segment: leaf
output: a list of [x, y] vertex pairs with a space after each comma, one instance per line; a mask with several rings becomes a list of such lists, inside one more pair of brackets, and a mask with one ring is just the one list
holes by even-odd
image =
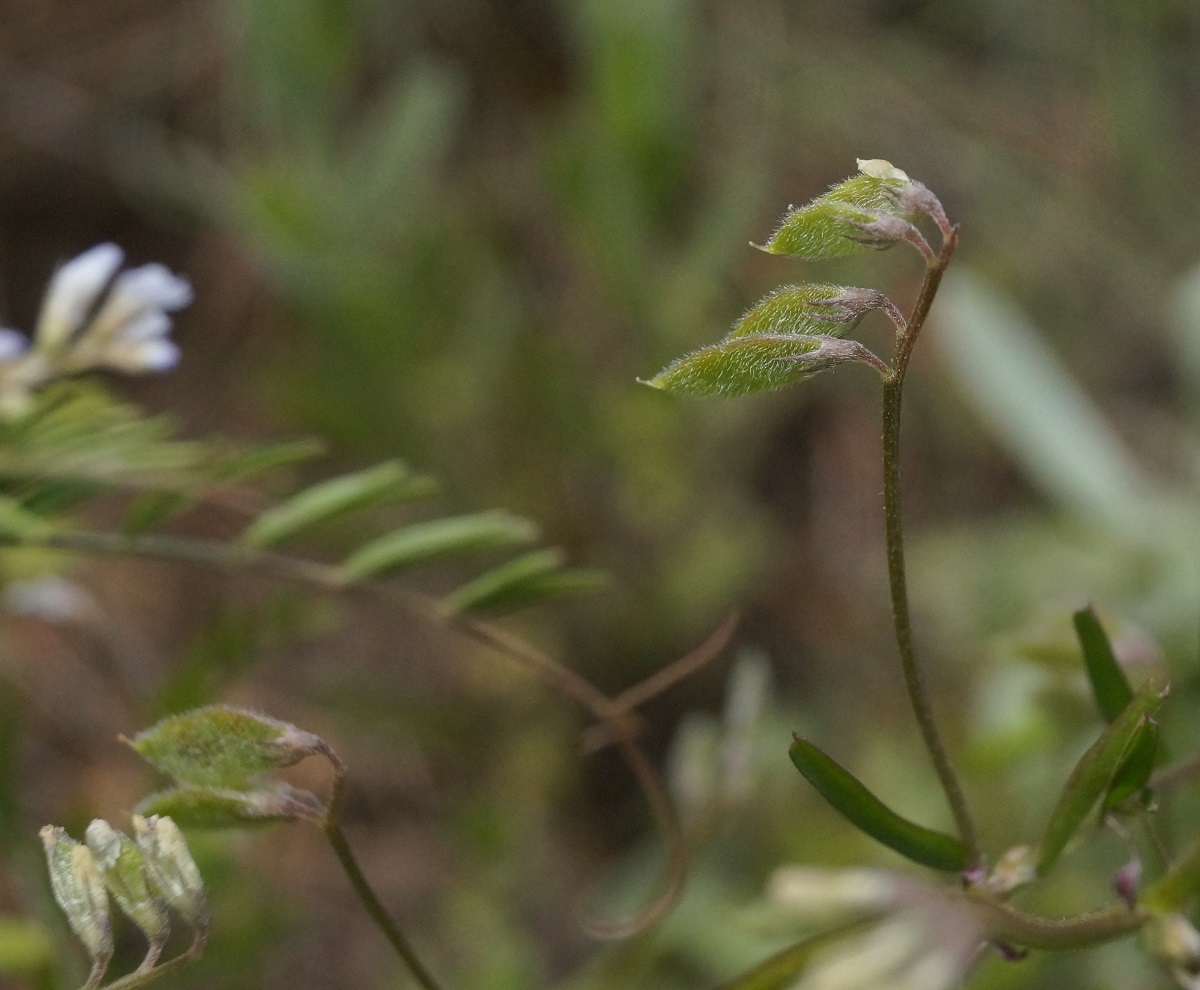
[[439, 519], [409, 526], [370, 542], [351, 555], [342, 566], [341, 575], [346, 584], [411, 567], [438, 558], [495, 549], [500, 549], [534, 541], [538, 534], [536, 526], [529, 521], [502, 511], [495, 510], [476, 514]]
[[1086, 668], [1098, 709], [1107, 722], [1112, 723], [1128, 705], [1133, 697], [1132, 689], [1114, 654], [1111, 643], [1094, 610], [1090, 607], [1073, 613], [1073, 622], [1081, 647]]
[[806, 284], [799, 286], [783, 286], [765, 296], [740, 317], [726, 339], [749, 336], [814, 335], [842, 336], [858, 323], [866, 311], [856, 312], [835, 302], [846, 290], [842, 286], [827, 284]]
[[40, 516], [28, 510], [16, 499], [0, 495], [0, 540], [9, 543], [14, 542], [19, 543], [29, 540], [36, 540], [46, 535], [52, 528], [49, 522]]
[[140, 755], [159, 770], [189, 784], [231, 788], [243, 787], [261, 773], [290, 766], [302, 759], [325, 748], [321, 739], [290, 724], [238, 708], [213, 706], [166, 718], [127, 742]]
[[1143, 724], [1130, 747], [1129, 753], [1119, 768], [1107, 790], [1104, 801], [1105, 808], [1113, 808], [1134, 795], [1142, 795], [1143, 799], [1148, 799], [1151, 795], [1144, 791], [1156, 764], [1159, 750], [1159, 730], [1156, 722], [1148, 719]]
[[921, 826], [902, 817], [885, 805], [854, 776], [810, 742], [795, 736], [788, 753], [793, 763], [801, 773], [836, 810], [863, 832], [914, 862], [936, 869], [961, 873], [969, 864], [968, 850], [959, 839]]
[[184, 786], [151, 794], [140, 802], [136, 810], [138, 814], [148, 818], [154, 815], [169, 817], [179, 826], [203, 829], [213, 829], [298, 821], [320, 821], [326, 810], [313, 793], [282, 784], [250, 790]]
[[368, 507], [382, 503], [426, 496], [433, 493], [435, 486], [431, 479], [415, 475], [399, 461], [390, 461], [373, 468], [327, 480], [302, 491], [286, 501], [262, 513], [241, 536], [241, 542], [249, 546], [264, 547], [280, 543], [313, 527]]
[[1042, 844], [1037, 871], [1043, 875], [1053, 864], [1101, 797], [1108, 791], [1120, 768], [1131, 754], [1133, 744], [1150, 717], [1159, 708], [1167, 693], [1162, 685], [1152, 679], [1144, 682], [1127, 706], [1083, 755], [1068, 778], [1050, 818]]
[[441, 601], [447, 614], [455, 615], [470, 611], [493, 611], [508, 610], [560, 595], [583, 593], [601, 587], [608, 577], [601, 571], [577, 569], [563, 570], [564, 554], [558, 549], [543, 549], [526, 554], [487, 572], [454, 590]]
[[732, 338], [698, 350], [675, 361], [645, 384], [664, 390], [702, 396], [714, 395], [737, 396], [780, 389], [808, 378], [819, 372], [848, 361], [871, 363], [868, 357], [875, 358], [860, 343], [824, 336], [757, 335]]
[[896, 209], [894, 195], [906, 183], [895, 179], [883, 179], [865, 175], [858, 175], [837, 184], [826, 193], [799, 208], [792, 208], [783, 218], [763, 249], [769, 253], [795, 256], [815, 260], [839, 257], [890, 246], [891, 242], [874, 242], [864, 234], [861, 225], [870, 224], [881, 212], [912, 220], [912, 214], [902, 214]]

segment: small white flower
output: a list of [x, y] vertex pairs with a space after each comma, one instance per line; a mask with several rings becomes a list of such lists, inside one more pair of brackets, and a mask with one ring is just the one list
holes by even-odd
[[807, 920], [820, 920], [847, 913], [872, 913], [890, 908], [896, 904], [901, 889], [896, 875], [882, 870], [864, 868], [856, 869], [833, 869], [803, 866], [786, 866], [776, 870], [768, 882], [767, 897], [770, 902], [786, 911], [789, 917]]
[[179, 353], [175, 345], [165, 339], [171, 328], [169, 313], [188, 305], [192, 299], [192, 291], [189, 283], [160, 264], [148, 264], [117, 275], [109, 294], [81, 339], [80, 351], [97, 364], [102, 364], [128, 372], [168, 370], [178, 362]]
[[911, 180], [904, 171], [894, 166], [889, 161], [880, 159], [864, 160], [858, 158], [857, 163], [859, 171], [866, 176], [882, 180], [893, 180], [907, 184]]
[[62, 265], [54, 275], [47, 290], [39, 317], [35, 336], [39, 347], [50, 350], [64, 346], [77, 334], [105, 287], [119, 268], [124, 256], [122, 250], [115, 244], [103, 243], [88, 250]]

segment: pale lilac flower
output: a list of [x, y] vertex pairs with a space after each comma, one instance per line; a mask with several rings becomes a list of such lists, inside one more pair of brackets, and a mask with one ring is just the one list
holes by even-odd
[[62, 265], [54, 275], [47, 290], [34, 335], [39, 348], [54, 350], [68, 345], [81, 329], [86, 318], [95, 306], [100, 295], [122, 263], [124, 254], [116, 244], [103, 243], [84, 252]]
[[79, 357], [131, 373], [168, 370], [178, 362], [179, 348], [166, 338], [171, 328], [171, 319], [167, 314], [188, 305], [192, 299], [192, 291], [188, 282], [159, 264], [152, 263], [122, 272], [114, 279], [111, 290], [80, 340]]
[[0, 364], [11, 362], [22, 356], [28, 350], [29, 342], [25, 336], [14, 330], [0, 327]]

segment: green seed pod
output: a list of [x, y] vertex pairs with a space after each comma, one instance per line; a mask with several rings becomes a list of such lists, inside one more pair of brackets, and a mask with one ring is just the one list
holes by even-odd
[[859, 829], [910, 860], [935, 869], [956, 872], [964, 871], [969, 864], [968, 850], [959, 839], [921, 826], [899, 815], [884, 804], [855, 777], [810, 742], [796, 737], [789, 751], [792, 762], [802, 774], [838, 812]]

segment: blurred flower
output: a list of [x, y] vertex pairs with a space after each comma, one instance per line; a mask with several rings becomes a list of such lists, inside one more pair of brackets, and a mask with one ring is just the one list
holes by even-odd
[[157, 262], [119, 272], [125, 254], [116, 244], [106, 243], [93, 247], [62, 265], [51, 279], [39, 315], [31, 347], [22, 334], [0, 327], [0, 414], [14, 416], [26, 411], [36, 391], [56, 378], [106, 366], [127, 373], [162, 372], [178, 363], [179, 348], [167, 338], [172, 325], [169, 314], [191, 303], [193, 293], [188, 282]]
[[49, 351], [68, 346], [81, 329], [85, 320], [94, 309], [100, 295], [118, 269], [123, 259], [123, 251], [114, 244], [104, 243], [91, 248], [62, 265], [52, 278], [44, 299], [35, 334], [36, 343], [39, 348]]
[[1169, 968], [1178, 985], [1189, 990], [1200, 990], [1200, 934], [1188, 919], [1179, 914], [1169, 914], [1152, 919], [1143, 930], [1143, 939], [1147, 949]]
[[900, 874], [871, 869], [838, 870], [796, 867], [787, 867], [776, 872], [768, 886], [768, 897], [785, 912], [804, 921], [859, 920], [862, 925], [817, 953], [791, 990], [950, 990], [959, 986], [978, 956], [987, 936], [979, 915], [969, 909], [958, 891], [923, 884]]

